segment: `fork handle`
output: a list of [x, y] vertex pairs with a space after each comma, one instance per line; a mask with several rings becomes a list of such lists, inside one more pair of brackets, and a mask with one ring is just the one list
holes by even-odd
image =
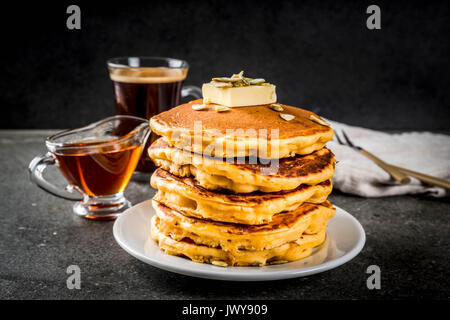
[[426, 175], [422, 173], [399, 167], [392, 165], [390, 165], [390, 167], [397, 170], [416, 178], [421, 181], [428, 184], [444, 188], [448, 190], [450, 190], [450, 181], [445, 180], [440, 178], [437, 178], [432, 176]]
[[401, 172], [397, 169], [390, 165], [385, 162], [371, 153], [363, 149], [359, 149], [360, 153], [370, 159], [392, 176], [396, 181], [402, 184], [406, 184], [411, 182], [411, 180], [405, 173]]

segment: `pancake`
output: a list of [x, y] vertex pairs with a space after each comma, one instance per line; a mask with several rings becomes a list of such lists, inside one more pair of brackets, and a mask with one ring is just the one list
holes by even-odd
[[210, 191], [200, 186], [195, 179], [187, 177], [185, 178], [179, 178], [162, 169], [157, 169], [152, 176], [151, 181], [152, 186], [158, 190], [154, 198], [156, 200], [171, 208], [191, 217], [209, 219], [217, 221], [255, 225], [270, 222], [275, 214], [288, 210], [294, 210], [300, 205], [305, 202], [316, 203], [321, 203], [325, 201], [332, 190], [332, 185], [330, 179], [315, 186], [307, 185], [302, 185], [292, 190], [269, 193], [256, 192], [244, 194], [236, 194], [226, 191]]
[[186, 238], [199, 245], [204, 245], [210, 247], [219, 247], [225, 251], [252, 250], [263, 250], [275, 248], [287, 243], [295, 241], [303, 234], [315, 234], [325, 229], [328, 221], [335, 214], [335, 210], [328, 201], [321, 204], [316, 204], [304, 203], [295, 210], [291, 211], [286, 211], [275, 215], [270, 223], [261, 225], [248, 225], [218, 222], [209, 220], [187, 217], [176, 211], [154, 200], [153, 199], [152, 204], [160, 221], [160, 231], [175, 240], [180, 241]]
[[247, 250], [225, 251], [220, 248], [215, 248], [197, 244], [187, 238], [182, 239], [178, 241], [163, 233], [160, 229], [160, 221], [159, 217], [155, 215], [151, 221], [151, 236], [158, 244], [160, 248], [168, 254], [188, 258], [196, 262], [205, 263], [209, 263], [222, 266], [263, 266], [269, 264], [276, 264], [299, 260], [312, 254], [313, 248], [323, 243], [326, 237], [326, 233], [324, 229], [315, 235], [302, 235], [295, 241], [287, 243], [275, 248], [263, 250]]
[[294, 157], [280, 159], [277, 163], [253, 163], [247, 158], [235, 159], [226, 159], [214, 157], [209, 157], [186, 151], [171, 146], [164, 138], [160, 138], [151, 145], [148, 150], [149, 155], [157, 165], [177, 176], [183, 177], [193, 175], [202, 187], [212, 190], [221, 189], [227, 189], [237, 193], [246, 193], [255, 191], [270, 192], [295, 189], [302, 184], [308, 184], [313, 185], [331, 179], [334, 173], [335, 161], [333, 153], [328, 148], [323, 148], [308, 155], [298, 155]]
[[266, 105], [230, 108], [227, 112], [214, 112], [214, 104], [208, 105], [207, 110], [195, 111], [191, 108], [193, 104], [202, 104], [202, 99], [192, 101], [156, 115], [150, 119], [150, 126], [155, 133], [165, 137], [170, 145], [200, 154], [221, 157], [233, 157], [256, 156], [262, 158], [280, 158], [289, 157], [298, 154], [309, 154], [324, 147], [327, 141], [331, 140], [333, 136], [333, 130], [329, 127], [311, 120], [311, 116], [319, 117], [310, 111], [290, 106], [280, 104], [284, 110], [281, 112], [296, 116], [292, 121], [286, 121], [280, 117], [280, 113], [271, 109]]

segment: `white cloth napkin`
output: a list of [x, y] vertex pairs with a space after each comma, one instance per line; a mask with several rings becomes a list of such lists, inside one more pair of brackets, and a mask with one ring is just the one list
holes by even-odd
[[[341, 130], [344, 130], [354, 144], [372, 153], [387, 163], [433, 176], [450, 180], [450, 136], [441, 134], [435, 134], [428, 132], [414, 132], [391, 134], [358, 127], [351, 126], [336, 122], [327, 120], [335, 131], [342, 137]], [[442, 188], [422, 185], [417, 179], [411, 177], [411, 184], [400, 184], [393, 180], [390, 175], [370, 160], [351, 147], [340, 145], [335, 138], [326, 145], [334, 152], [338, 162], [333, 180], [333, 187], [346, 193], [354, 194], [365, 197], [378, 197], [409, 194], [421, 194], [425, 193], [438, 197], [446, 196], [446, 190]]]

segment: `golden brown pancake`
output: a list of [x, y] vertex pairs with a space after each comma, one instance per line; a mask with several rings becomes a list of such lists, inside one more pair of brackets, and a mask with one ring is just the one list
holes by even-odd
[[255, 192], [244, 194], [237, 194], [224, 190], [211, 191], [206, 189], [199, 185], [195, 179], [189, 177], [183, 178], [177, 177], [162, 169], [157, 169], [152, 176], [151, 181], [152, 186], [159, 190], [154, 198], [156, 200], [171, 208], [180, 212], [187, 216], [210, 219], [217, 221], [247, 224], [262, 224], [270, 222], [275, 214], [288, 210], [294, 210], [304, 202], [317, 203], [323, 203], [331, 192], [332, 188], [331, 182], [328, 180], [314, 186], [308, 185], [302, 185], [292, 190], [281, 191], [270, 193]]
[[292, 121], [286, 121], [280, 117], [280, 113], [271, 109], [266, 105], [232, 108], [228, 111], [219, 113], [214, 110], [214, 104], [208, 105], [208, 110], [196, 111], [192, 109], [192, 104], [201, 104], [203, 100], [195, 100], [161, 113], [151, 118], [150, 123], [152, 130], [157, 134], [165, 137], [170, 145], [201, 154], [222, 157], [257, 156], [261, 158], [282, 158], [292, 156], [296, 154], [308, 154], [320, 149], [333, 137], [333, 130], [329, 127], [311, 120], [311, 115], [317, 117], [314, 113], [303, 109], [280, 104], [284, 109], [283, 113], [296, 116]]
[[284, 263], [298, 260], [311, 255], [313, 248], [318, 246], [323, 243], [326, 237], [326, 231], [322, 230], [316, 234], [308, 235], [300, 235], [296, 241], [290, 242], [271, 249], [259, 250], [245, 250], [225, 251], [220, 248], [197, 244], [188, 238], [184, 238], [179, 240], [175, 240], [169, 235], [164, 234], [161, 230], [160, 219], [155, 214], [151, 221], [151, 236], [158, 244], [160, 248], [168, 254], [184, 257], [200, 263], [208, 263], [221, 266], [263, 266], [269, 264], [273, 264]]
[[274, 216], [270, 223], [259, 225], [248, 225], [218, 222], [209, 220], [187, 217], [176, 211], [154, 200], [153, 199], [152, 204], [160, 221], [160, 231], [173, 239], [178, 241], [187, 238], [200, 245], [205, 245], [211, 247], [219, 247], [225, 251], [250, 250], [263, 250], [278, 247], [289, 242], [295, 241], [303, 234], [315, 234], [325, 229], [328, 221], [335, 214], [335, 210], [328, 201], [321, 204], [316, 204], [304, 203], [295, 210], [282, 212]]
[[267, 162], [263, 163], [259, 160], [251, 162], [249, 158], [231, 159], [204, 156], [170, 146], [164, 138], [160, 138], [152, 144], [148, 150], [149, 155], [157, 165], [177, 176], [184, 177], [193, 175], [200, 185], [211, 190], [226, 189], [239, 193], [246, 193], [255, 191], [270, 192], [295, 189], [302, 184], [317, 184], [330, 179], [334, 172], [335, 161], [333, 153], [328, 148], [323, 148], [308, 155], [303, 156], [299, 155], [293, 157], [280, 159], [273, 163]]

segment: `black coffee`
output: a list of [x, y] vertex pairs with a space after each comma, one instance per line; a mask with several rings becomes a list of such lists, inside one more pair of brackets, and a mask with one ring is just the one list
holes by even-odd
[[[110, 69], [110, 76], [113, 84], [115, 95], [115, 102], [116, 114], [123, 115], [131, 115], [148, 119], [159, 113], [174, 107], [180, 104], [182, 87], [187, 74], [187, 69], [165, 68], [129, 68]], [[148, 158], [146, 150], [149, 145], [158, 137], [152, 132], [148, 140], [140, 161], [136, 170], [142, 172], [152, 172], [155, 168], [152, 161]]]

